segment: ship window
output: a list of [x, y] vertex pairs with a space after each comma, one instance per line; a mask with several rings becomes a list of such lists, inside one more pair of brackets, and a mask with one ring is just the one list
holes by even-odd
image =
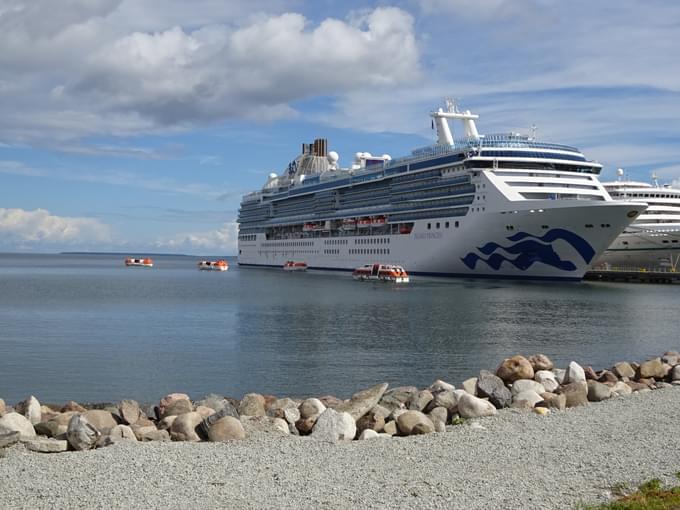
[[429, 222], [427, 225], [427, 229], [430, 230], [431, 229], [431, 225]]
[[450, 225], [448, 221], [446, 222], [445, 223], [445, 228], [449, 228]]
[[437, 222], [436, 224], [436, 228], [439, 229], [440, 229], [440, 222]]
[[661, 242], [665, 243], [669, 243], [669, 241], [668, 240], [664, 240]]
[[457, 221], [456, 220], [454, 224], [457, 229], [459, 226], [459, 222]]
[[593, 228], [593, 225], [591, 224], [587, 224], [586, 223], [585, 228]]
[[543, 229], [547, 229], [550, 227], [547, 225], [542, 225], [541, 228]]
[[623, 241], [622, 245], [623, 244], [624, 245], [628, 245], [629, 244], [628, 241]]

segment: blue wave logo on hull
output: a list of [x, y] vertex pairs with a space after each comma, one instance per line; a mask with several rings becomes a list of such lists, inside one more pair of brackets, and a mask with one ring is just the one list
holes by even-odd
[[[558, 240], [564, 241], [574, 248], [586, 263], [590, 263], [595, 255], [594, 249], [584, 238], [567, 230], [558, 228], [549, 230], [545, 235], [539, 237], [525, 232], [519, 232], [507, 238], [510, 241], [516, 243], [509, 246], [503, 246], [494, 242], [490, 242], [476, 249], [488, 258], [485, 258], [471, 251], [461, 259], [469, 269], [474, 270], [478, 261], [482, 261], [494, 270], [498, 270], [504, 262], [508, 262], [520, 270], [525, 271], [535, 263], [539, 262], [564, 271], [575, 271], [578, 267], [571, 261], [562, 259], [553, 248], [552, 243]], [[496, 251], [500, 249], [517, 256], [513, 260]]]

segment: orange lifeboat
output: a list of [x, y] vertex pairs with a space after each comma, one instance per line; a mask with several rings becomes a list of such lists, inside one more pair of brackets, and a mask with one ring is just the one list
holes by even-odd
[[366, 217], [364, 218], [360, 218], [357, 222], [357, 226], [360, 228], [368, 228], [372, 225], [372, 221], [370, 217]]
[[292, 272], [299, 271], [306, 271], [308, 267], [306, 262], [300, 261], [296, 261], [288, 260], [283, 265], [283, 270]]
[[229, 265], [226, 260], [221, 259], [216, 261], [202, 261], [198, 262], [198, 269], [201, 270], [224, 271], [228, 271]]
[[153, 260], [150, 258], [135, 258], [129, 257], [125, 259], [125, 265], [129, 267], [153, 267]]
[[386, 220], [385, 216], [380, 215], [382, 216], [374, 216], [371, 221], [371, 226], [376, 227], [381, 227], [385, 225], [386, 224]]

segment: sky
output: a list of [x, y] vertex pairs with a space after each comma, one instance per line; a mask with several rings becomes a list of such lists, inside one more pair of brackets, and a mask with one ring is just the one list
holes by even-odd
[[237, 217], [241, 194], [261, 188], [270, 172], [280, 173], [299, 152], [301, 144], [324, 136], [346, 166], [358, 150], [397, 157], [435, 141], [428, 114], [449, 96], [478, 115], [479, 132], [529, 132], [534, 124], [538, 140], [578, 146], [588, 158], [604, 164], [602, 180], [614, 180], [619, 167], [632, 179], [650, 181], [653, 172], [661, 182], [680, 186], [680, 2], [652, 0], [397, 0], [391, 1], [275, 0], [0, 0], [0, 252], [116, 251], [138, 256], [149, 252], [230, 255], [236, 253]]

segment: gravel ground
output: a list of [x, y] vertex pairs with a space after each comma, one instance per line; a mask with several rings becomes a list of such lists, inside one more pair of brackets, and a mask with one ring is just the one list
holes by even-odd
[[666, 388], [543, 416], [508, 409], [496, 416], [453, 427], [446, 433], [336, 444], [316, 442], [308, 438], [261, 436], [227, 444], [203, 443], [168, 443], [120, 444], [92, 451], [45, 454], [29, 452], [21, 446], [10, 447], [0, 459], [0, 508], [280, 508], [434, 508], [459, 509], [573, 508], [580, 502], [594, 503], [609, 498], [611, 486], [621, 483], [635, 484], [655, 476], [672, 483], [680, 466], [680, 388]]

